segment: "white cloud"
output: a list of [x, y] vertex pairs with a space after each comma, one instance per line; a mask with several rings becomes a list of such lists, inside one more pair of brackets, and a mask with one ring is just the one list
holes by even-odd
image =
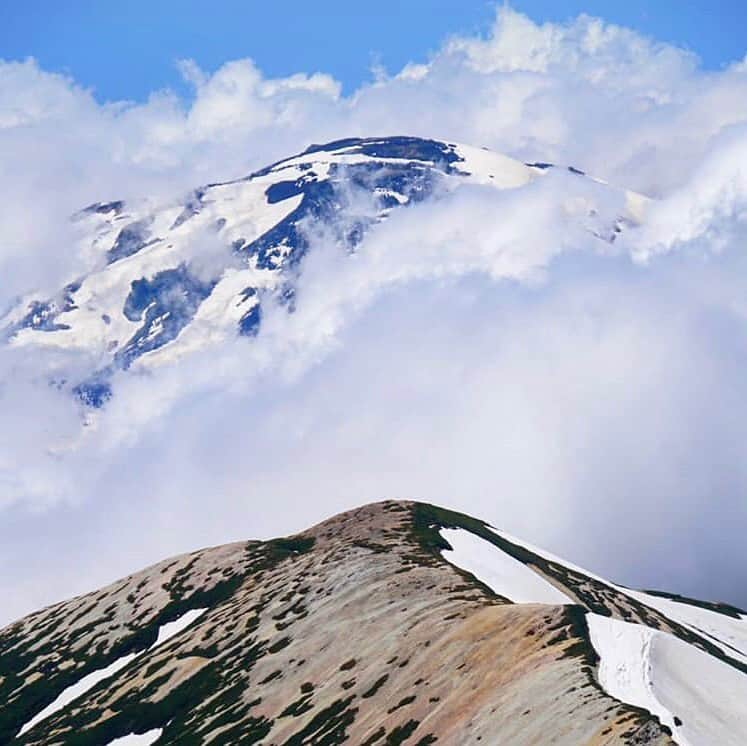
[[[20, 293], [56, 289], [86, 267], [91, 257], [71, 255], [75, 230], [66, 217], [89, 202], [146, 195], [159, 199], [205, 183], [241, 175], [313, 143], [350, 135], [415, 134], [484, 145], [520, 158], [571, 163], [620, 185], [657, 196], [643, 227], [630, 229], [611, 248], [595, 240], [566, 205], [593, 196], [603, 217], [620, 212], [619, 193], [561, 173], [507, 193], [473, 186], [397, 214], [369, 235], [353, 258], [345, 256], [322, 234], [303, 267], [296, 314], [269, 309], [254, 344], [239, 340], [149, 375], [117, 375], [115, 399], [95, 424], [83, 429], [67, 398], [46, 384], [51, 374], [86, 362], [5, 350], [0, 355], [0, 502], [6, 504], [0, 538], [7, 619], [45, 601], [89, 587], [168, 553], [237, 538], [289, 531], [348, 506], [388, 496], [428, 498], [471, 511], [621, 580], [747, 603], [740, 539], [747, 527], [743, 374], [747, 313], [744, 249], [747, 176], [747, 75], [742, 62], [717, 73], [703, 72], [691, 54], [585, 16], [565, 25], [539, 24], [503, 8], [485, 38], [452, 38], [436, 54], [341, 97], [339, 83], [321, 72], [268, 80], [250, 60], [230, 61], [210, 76], [187, 62], [181, 66], [195, 93], [187, 102], [163, 90], [142, 103], [101, 104], [69, 78], [42, 71], [34, 61], [0, 64], [0, 276], [0, 312]], [[36, 553], [21, 567], [11, 560], [32, 542]], [[202, 265], [209, 274], [222, 247], [214, 246]]]
[[654, 207], [649, 216], [642, 237], [636, 237], [639, 245], [635, 248], [641, 256], [647, 256], [654, 252], [668, 251], [694, 244], [704, 251], [713, 253], [724, 250], [744, 236], [747, 222], [747, 124], [727, 128], [715, 138], [687, 182], [672, 192], [670, 196]]

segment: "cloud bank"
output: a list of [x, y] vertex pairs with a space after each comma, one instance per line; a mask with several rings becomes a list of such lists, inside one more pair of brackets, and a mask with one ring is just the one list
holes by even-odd
[[503, 8], [484, 38], [451, 38], [428, 60], [418, 60], [342, 98], [339, 83], [321, 72], [268, 80], [249, 59], [229, 62], [211, 76], [185, 61], [181, 69], [195, 91], [188, 101], [162, 90], [143, 103], [99, 103], [71, 79], [41, 70], [34, 61], [0, 63], [0, 277], [0, 311], [26, 292], [53, 292], [95, 260], [71, 251], [76, 234], [67, 216], [93, 201], [147, 196], [158, 201], [211, 181], [235, 178], [314, 143], [352, 135], [413, 134], [486, 146], [524, 160], [573, 164], [598, 177], [656, 198], [643, 223], [604, 249], [562, 205], [592, 193], [610, 215], [620, 209], [610, 192], [560, 173], [509, 193], [471, 186], [397, 214], [369, 235], [352, 258], [320, 234], [302, 269], [295, 315], [270, 310], [257, 340], [231, 340], [209, 354], [145, 376], [121, 376], [114, 401], [88, 428], [67, 398], [48, 385], [49, 371], [84, 363], [46, 354], [0, 352], [0, 580], [6, 601], [0, 623], [49, 601], [87, 589], [170, 553], [241, 538], [289, 532], [350, 506], [385, 497], [423, 498], [465, 510], [622, 582], [747, 604], [741, 542], [747, 528], [746, 334], [747, 70], [743, 62], [706, 74], [691, 54], [583, 15], [567, 25], [541, 24]]

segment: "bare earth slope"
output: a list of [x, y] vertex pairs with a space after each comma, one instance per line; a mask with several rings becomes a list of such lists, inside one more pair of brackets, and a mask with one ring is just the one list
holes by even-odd
[[[515, 542], [477, 520], [415, 502], [382, 502], [341, 514], [297, 536], [266, 542], [237, 543], [172, 558], [93, 593], [44, 609], [0, 630], [0, 743], [49, 744], [338, 744], [664, 744], [697, 742], [697, 723], [685, 712], [660, 714], [621, 690], [599, 662], [604, 623], [645, 630], [691, 649], [747, 684], [747, 658], [741, 654], [741, 625], [747, 626], [739, 610], [626, 591]], [[516, 601], [472, 568], [460, 570], [469, 559], [455, 539], [462, 534], [494, 551], [511, 590], [528, 573], [560, 602]], [[666, 604], [716, 620], [711, 628], [670, 612]], [[719, 632], [721, 621], [737, 631]], [[524, 583], [527, 593], [539, 593], [534, 585]], [[644, 602], [658, 598], [659, 610]]]

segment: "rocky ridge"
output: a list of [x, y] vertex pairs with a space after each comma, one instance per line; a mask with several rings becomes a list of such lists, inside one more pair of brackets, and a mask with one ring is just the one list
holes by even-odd
[[[0, 631], [0, 744], [89, 744], [128, 743], [124, 738], [147, 733], [138, 743], [177, 744], [479, 744], [672, 744], [672, 728], [649, 710], [611, 697], [600, 678], [600, 656], [589, 633], [591, 614], [659, 631], [717, 660], [747, 681], [747, 659], [736, 649], [651, 606], [620, 588], [515, 542], [477, 519], [425, 504], [409, 502], [379, 502], [338, 515], [298, 535], [265, 542], [241, 542], [174, 557], [92, 593], [40, 610]], [[549, 588], [569, 596], [567, 603], [516, 603], [455, 562], [444, 534], [455, 530], [487, 544], [522, 571], [534, 573]], [[96, 672], [110, 674], [61, 707], [65, 692]], [[747, 624], [732, 606], [694, 607], [682, 600], [672, 602]]]

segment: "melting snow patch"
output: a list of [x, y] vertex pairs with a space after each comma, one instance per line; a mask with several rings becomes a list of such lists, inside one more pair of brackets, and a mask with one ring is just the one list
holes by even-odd
[[[38, 723], [67, 706], [74, 700], [87, 692], [100, 682], [118, 672], [145, 651], [130, 654], [118, 659], [105, 668], [90, 673], [66, 689], [50, 704], [37, 714], [23, 726], [19, 734], [24, 734]], [[184, 630], [205, 612], [207, 608], [200, 608], [187, 611], [175, 620], [161, 626], [158, 632], [157, 639], [148, 650], [152, 650]], [[149, 743], [153, 741], [118, 739], [111, 743], [143, 744]], [[124, 738], [142, 739], [149, 734], [133, 735]]]
[[589, 571], [505, 532], [493, 529], [495, 534], [547, 560], [599, 582], [620, 593], [630, 597], [659, 612], [669, 619], [683, 625], [717, 646], [728, 656], [747, 664], [747, 615], [741, 615], [738, 619], [727, 614], [666, 597], [634, 590], [611, 582]]
[[51, 703], [36, 715], [23, 726], [19, 734], [22, 735], [40, 722], [63, 708], [75, 699], [88, 691], [101, 681], [111, 676], [118, 671], [123, 668], [135, 658], [137, 654], [129, 654], [115, 661], [105, 668], [90, 673], [66, 689]]
[[738, 619], [729, 615], [676, 600], [627, 589], [621, 589], [624, 593], [657, 610], [668, 618], [686, 626], [718, 645], [729, 656], [747, 663], [747, 623], [744, 617]]
[[113, 741], [109, 742], [108, 746], [148, 746], [153, 743], [159, 738], [163, 731], [163, 728], [157, 728], [142, 734], [130, 734], [126, 736], [114, 739]]
[[469, 572], [499, 595], [516, 603], [537, 603], [557, 605], [571, 604], [575, 602], [529, 567], [491, 543], [466, 530], [460, 529], [442, 529], [440, 533], [452, 546], [453, 551], [444, 550], [443, 556], [450, 563]]
[[715, 657], [671, 635], [657, 632], [653, 637], [650, 653], [654, 692], [664, 705], [683, 722], [675, 731], [676, 739], [681, 746], [743, 746], [747, 741], [747, 675]]
[[728, 664], [670, 634], [588, 612], [587, 619], [592, 643], [601, 658], [598, 673], [599, 681], [604, 690], [614, 698], [649, 711], [672, 730], [674, 740], [681, 746], [743, 746], [747, 741], [747, 676]]
[[661, 704], [654, 694], [650, 660], [650, 651], [654, 630], [642, 625], [634, 624], [588, 612], [586, 616], [589, 629], [591, 641], [600, 658], [598, 673], [599, 682], [606, 693], [618, 700], [642, 708], [658, 717], [662, 723], [675, 730], [673, 715]]
[[560, 565], [572, 571], [591, 578], [611, 587], [616, 587], [611, 584], [605, 579], [584, 568], [572, 563], [530, 543], [522, 540], [504, 531], [496, 529], [491, 527], [491, 530], [498, 536], [534, 554], [543, 559]]
[[202, 608], [187, 611], [175, 620], [160, 627], [156, 641], [150, 649], [157, 647], [186, 628], [204, 613], [208, 609]]

